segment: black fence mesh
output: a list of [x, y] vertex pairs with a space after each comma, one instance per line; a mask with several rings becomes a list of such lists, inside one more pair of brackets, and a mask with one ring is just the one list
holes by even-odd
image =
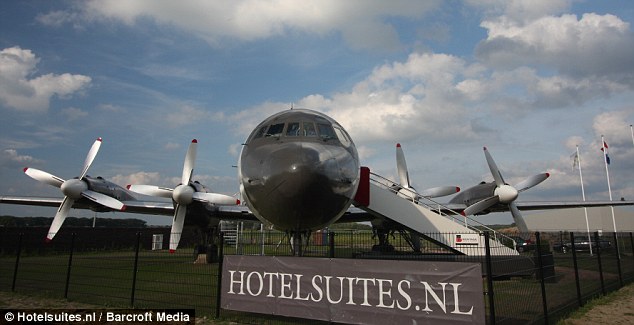
[[[110, 228], [63, 228], [51, 243], [44, 243], [46, 228], [5, 228], [0, 229], [0, 290], [18, 292], [33, 295], [60, 298], [103, 306], [129, 308], [196, 308], [196, 315], [249, 324], [289, 324], [321, 322], [231, 311], [218, 309], [219, 258], [223, 254], [282, 256], [294, 255], [287, 234], [275, 231], [244, 230], [224, 235], [224, 245], [198, 245], [202, 238], [192, 229], [185, 229], [178, 250], [173, 254], [168, 252], [169, 228], [114, 229]], [[590, 233], [571, 233], [567, 232], [505, 235], [491, 234], [488, 247], [473, 246], [462, 250], [466, 255], [442, 244], [442, 238], [453, 234], [416, 234], [397, 232], [388, 234], [389, 247], [380, 246], [377, 234], [361, 229], [314, 232], [308, 241], [303, 243], [302, 255], [308, 257], [365, 259], [414, 260], [424, 263], [435, 261], [480, 263], [482, 267], [485, 306], [488, 324], [553, 323], [593, 298], [615, 290], [634, 280], [634, 241], [632, 233]]]

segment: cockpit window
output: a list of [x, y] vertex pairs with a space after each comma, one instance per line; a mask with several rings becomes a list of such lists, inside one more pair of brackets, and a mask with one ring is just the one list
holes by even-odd
[[318, 123], [317, 126], [319, 131], [319, 135], [322, 139], [326, 140], [333, 139], [337, 139], [337, 137], [331, 125]]
[[272, 136], [278, 137], [281, 136], [284, 128], [284, 123], [280, 123], [278, 124], [274, 124], [270, 126], [266, 134], [267, 137]]
[[253, 138], [259, 138], [264, 136], [266, 131], [268, 127], [268, 125], [260, 128], [254, 136]]
[[298, 122], [290, 122], [287, 127], [286, 136], [300, 136], [300, 123]]
[[334, 127], [334, 131], [335, 131], [339, 139], [343, 145], [348, 146], [352, 143], [351, 142], [344, 131], [338, 127]]
[[311, 122], [303, 122], [303, 135], [309, 137], [316, 137], [317, 135], [317, 133], [314, 124]]

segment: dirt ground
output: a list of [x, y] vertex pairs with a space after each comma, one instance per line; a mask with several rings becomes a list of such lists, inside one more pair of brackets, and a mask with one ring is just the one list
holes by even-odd
[[585, 313], [578, 317], [572, 317], [560, 322], [560, 324], [569, 325], [604, 324], [615, 324], [619, 325], [634, 324], [634, 284], [630, 284], [600, 300], [601, 303], [596, 305]]
[[[572, 317], [562, 321], [558, 324], [571, 325], [602, 324], [634, 324], [634, 284], [631, 284], [613, 293], [602, 299], [602, 303], [598, 303], [592, 308], [581, 315]], [[69, 302], [62, 299], [53, 299], [28, 296], [16, 293], [6, 292], [0, 292], [0, 309], [32, 309], [36, 308], [59, 309], [103, 309], [103, 307], [75, 302]], [[197, 318], [196, 324], [234, 324], [236, 323], [218, 322], [205, 318]]]

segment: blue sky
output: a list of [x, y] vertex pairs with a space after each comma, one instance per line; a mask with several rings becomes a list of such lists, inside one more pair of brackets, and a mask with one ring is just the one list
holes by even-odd
[[[447, 185], [469, 186], [491, 179], [481, 147], [487, 146], [507, 180], [512, 185], [535, 173], [551, 172], [551, 179], [520, 195], [520, 200], [580, 200], [579, 172], [572, 169], [571, 155], [579, 144], [587, 196], [591, 200], [607, 200], [607, 184], [599, 137], [605, 135], [612, 161], [610, 172], [613, 197], [634, 199], [634, 146], [629, 124], [634, 123], [634, 5], [621, 1], [281, 1], [147, 1], [1, 1], [0, 11], [0, 195], [61, 196], [58, 190], [24, 176], [22, 167], [35, 167], [67, 179], [78, 175], [87, 152], [95, 138], [103, 137], [103, 145], [88, 174], [104, 177], [119, 184], [153, 184], [173, 187], [179, 180], [187, 145], [195, 137], [199, 142], [195, 178], [219, 192], [232, 195], [238, 191], [236, 164], [242, 141], [262, 118], [293, 106], [319, 110], [338, 120], [350, 133], [361, 152], [361, 163], [381, 175], [395, 179], [395, 143], [403, 144], [412, 182], [418, 189]], [[0, 214], [53, 215], [55, 210], [2, 205]], [[509, 213], [483, 218], [491, 222], [512, 222]], [[72, 211], [71, 216], [93, 216], [91, 211]]]

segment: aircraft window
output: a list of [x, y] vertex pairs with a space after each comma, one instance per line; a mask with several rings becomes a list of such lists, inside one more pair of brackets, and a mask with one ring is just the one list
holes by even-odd
[[332, 139], [337, 139], [337, 137], [331, 125], [318, 123], [317, 125], [319, 132], [320, 137], [325, 140]]
[[269, 137], [270, 136], [274, 136], [278, 137], [281, 136], [284, 128], [284, 123], [279, 123], [281, 124], [274, 124], [270, 126], [265, 136]]
[[348, 138], [343, 130], [337, 127], [334, 127], [334, 130], [338, 137], [341, 142], [346, 146], [350, 145], [350, 139]]
[[304, 136], [312, 137], [316, 137], [317, 135], [317, 133], [314, 124], [310, 122], [303, 122], [303, 132]]
[[264, 136], [268, 127], [268, 125], [260, 128], [256, 134], [255, 134], [253, 138], [259, 138]]
[[299, 136], [300, 134], [300, 123], [298, 122], [290, 122], [287, 127], [286, 136]]

